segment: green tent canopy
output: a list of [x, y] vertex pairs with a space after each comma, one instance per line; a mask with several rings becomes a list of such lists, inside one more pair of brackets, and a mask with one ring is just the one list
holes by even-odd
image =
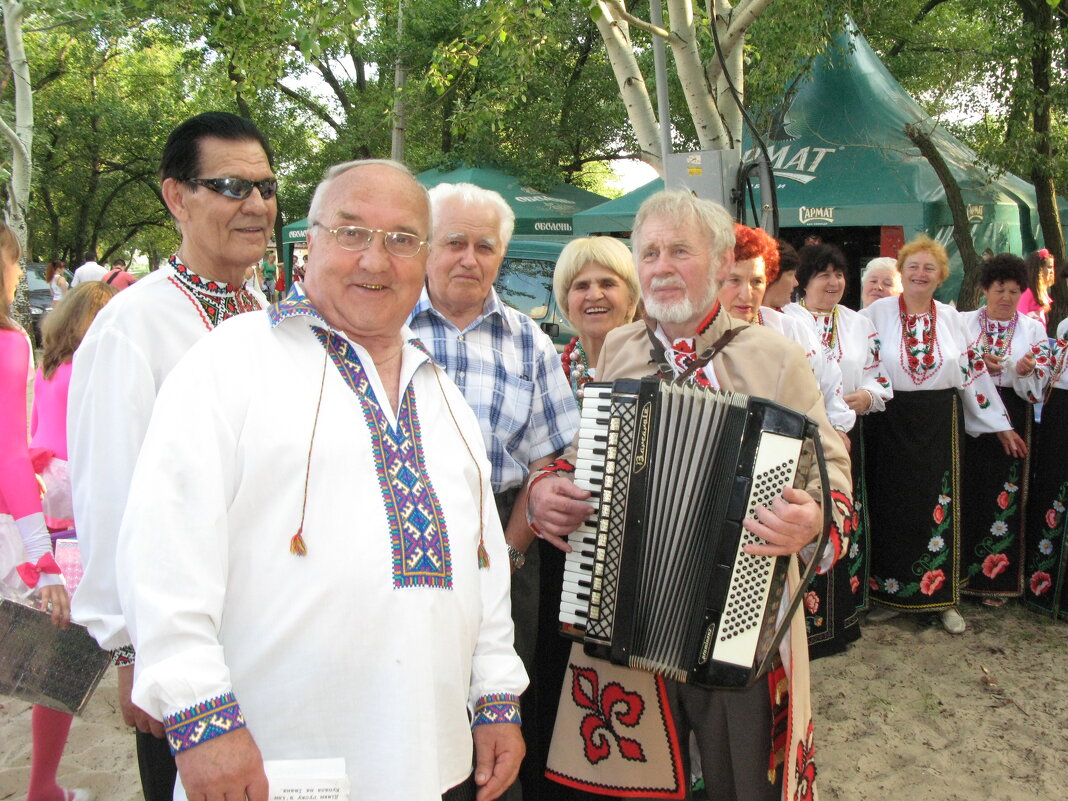
[[578, 213], [573, 218], [575, 236], [585, 236], [593, 233], [604, 234], [627, 234], [631, 230], [637, 210], [645, 199], [664, 188], [663, 179], [657, 178], [640, 187], [619, 197]]
[[[562, 182], [546, 194], [522, 185], [519, 180], [496, 169], [485, 167], [464, 167], [446, 172], [436, 168], [419, 173], [416, 178], [423, 186], [430, 188], [441, 183], [471, 183], [482, 188], [499, 192], [516, 215], [513, 237], [567, 241], [573, 234], [572, 218], [576, 213], [602, 203], [605, 197]], [[283, 227], [281, 242], [287, 277], [292, 276], [292, 254], [294, 247], [306, 245], [308, 222], [306, 217]]]
[[565, 240], [573, 235], [572, 217], [577, 213], [604, 202], [605, 197], [562, 182], [546, 193], [522, 185], [518, 179], [492, 167], [464, 167], [445, 172], [436, 168], [419, 173], [416, 177], [427, 189], [442, 183], [467, 183], [498, 192], [505, 200], [516, 215], [513, 237], [548, 237]]
[[[860, 248], [856, 258], [895, 254], [902, 243], [923, 231], [946, 245], [951, 257], [952, 276], [938, 295], [944, 299], [956, 297], [961, 277], [961, 264], [952, 239], [952, 220], [944, 192], [933, 169], [904, 132], [906, 124], [922, 123], [948, 164], [961, 188], [976, 249], [1025, 253], [1041, 244], [1034, 188], [1018, 176], [989, 170], [972, 150], [930, 120], [926, 113], [899, 85], [849, 20], [830, 51], [816, 60], [808, 77], [781, 107], [765, 140], [775, 174], [780, 227], [788, 238], [802, 240], [808, 228], [828, 241], [841, 241], [843, 228], [869, 228], [871, 245]], [[575, 234], [628, 232], [640, 202], [664, 185], [658, 179], [621, 197], [575, 215]], [[757, 153], [750, 133], [746, 132], [743, 161], [751, 161]]]
[[[933, 169], [905, 133], [906, 125], [915, 124], [926, 130], [952, 172], [962, 193], [976, 250], [1023, 252], [1034, 247], [1038, 230], [1033, 187], [1015, 176], [996, 173], [981, 162], [977, 154], [933, 121], [892, 76], [850, 19], [844, 32], [837, 37], [833, 47], [814, 64], [811, 75], [779, 111], [766, 142], [773, 165], [781, 228], [881, 227], [881, 255], [894, 255], [899, 245], [923, 231], [946, 245], [951, 257], [951, 277], [938, 293], [944, 299], [956, 297], [962, 275], [959, 257], [952, 242], [952, 220], [944, 191]], [[743, 161], [751, 159], [756, 151], [748, 139]]]

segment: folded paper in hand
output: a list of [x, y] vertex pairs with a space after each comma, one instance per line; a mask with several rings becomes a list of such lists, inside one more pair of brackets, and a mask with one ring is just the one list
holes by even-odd
[[269, 784], [269, 801], [350, 801], [350, 782], [345, 770], [344, 758], [329, 759], [281, 760], [266, 760], [264, 766]]

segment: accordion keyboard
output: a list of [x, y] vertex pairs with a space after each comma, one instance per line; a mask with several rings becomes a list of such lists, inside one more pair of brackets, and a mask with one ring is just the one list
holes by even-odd
[[587, 387], [584, 393], [579, 433], [579, 450], [574, 477], [576, 486], [591, 492], [591, 517], [568, 537], [568, 543], [572, 549], [565, 560], [560, 616], [561, 623], [585, 630], [592, 595], [601, 591], [603, 577], [594, 577], [594, 567], [597, 543], [596, 514], [604, 487], [604, 454], [608, 447], [609, 421], [611, 410], [611, 386], [595, 389]]

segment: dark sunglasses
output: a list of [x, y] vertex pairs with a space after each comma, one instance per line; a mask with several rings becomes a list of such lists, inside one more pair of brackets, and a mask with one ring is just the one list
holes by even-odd
[[187, 183], [205, 187], [212, 191], [229, 198], [243, 200], [250, 196], [253, 188], [258, 189], [263, 200], [267, 200], [277, 195], [278, 182], [275, 178], [256, 181], [239, 178], [195, 178], [186, 180]]

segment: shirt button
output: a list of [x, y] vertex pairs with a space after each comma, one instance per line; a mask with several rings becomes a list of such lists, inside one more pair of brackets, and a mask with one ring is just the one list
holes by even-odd
[[457, 337], [457, 341], [459, 342], [463, 342], [464, 340], [464, 336], [465, 335], [461, 334]]

